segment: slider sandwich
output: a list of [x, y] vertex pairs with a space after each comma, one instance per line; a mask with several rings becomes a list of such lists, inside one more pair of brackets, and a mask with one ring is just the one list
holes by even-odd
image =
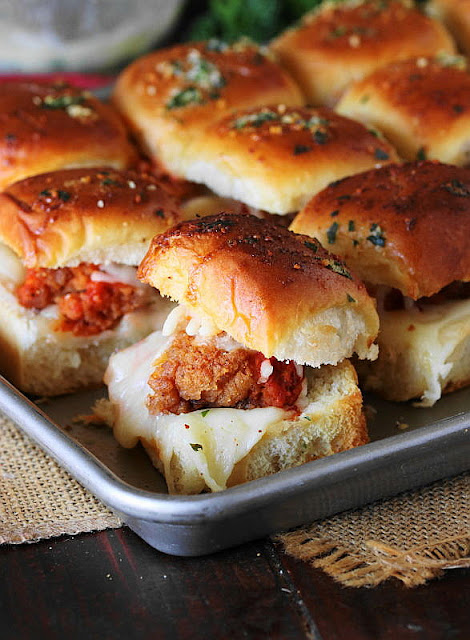
[[299, 24], [283, 33], [271, 43], [271, 47], [278, 55], [282, 63], [297, 81], [310, 104], [333, 106], [352, 82], [359, 80], [376, 69], [391, 62], [419, 56], [433, 56], [441, 52], [455, 54], [455, 45], [450, 35], [441, 23], [427, 16], [411, 0], [348, 0], [344, 2], [323, 2], [318, 9], [307, 14]]
[[378, 359], [372, 363], [358, 363], [358, 370], [366, 388], [376, 391], [387, 399], [396, 401], [417, 400], [418, 406], [431, 406], [445, 393], [470, 384], [470, 170], [434, 162], [393, 165], [347, 178], [331, 185], [312, 199], [294, 220], [291, 230], [318, 238], [323, 246], [337, 253], [362, 279], [377, 300], [380, 323]]
[[383, 67], [350, 87], [337, 105], [337, 111], [344, 116], [353, 118], [377, 129], [392, 143], [403, 158], [410, 160], [436, 159], [442, 162], [464, 166], [470, 164], [470, 76], [465, 59], [460, 56], [441, 55], [435, 58], [421, 57], [393, 63]]
[[113, 425], [116, 439], [127, 448], [141, 441], [166, 480], [170, 493], [194, 494], [206, 490], [217, 491], [365, 443], [368, 437], [355, 370], [347, 359], [355, 353], [361, 358], [376, 358], [377, 350], [373, 343], [379, 327], [375, 306], [364, 286], [339, 259], [323, 249], [316, 240], [294, 234], [272, 222], [245, 215], [223, 214], [181, 223], [155, 239], [139, 268], [139, 278], [180, 304], [169, 315], [163, 327], [139, 343], [112, 356], [105, 377], [111, 404], [98, 409]]
[[304, 104], [304, 98], [295, 82], [266, 50], [248, 42], [239, 42], [230, 46], [217, 40], [179, 45], [153, 52], [132, 62], [118, 77], [113, 95], [113, 102], [124, 117], [144, 153], [153, 161], [159, 163], [163, 169], [179, 177], [185, 177], [184, 167], [191, 158], [188, 147], [194, 137], [203, 137], [216, 120], [238, 109], [260, 106], [269, 103], [281, 103], [294, 106]]
[[112, 106], [101, 102], [89, 93], [62, 83], [46, 83], [19, 81], [0, 83], [0, 189], [27, 177], [60, 169], [107, 166], [117, 169], [126, 169], [137, 162], [137, 152], [128, 140], [128, 133], [121, 118]]
[[153, 176], [104, 168], [65, 170], [32, 177], [11, 185], [0, 196], [0, 372], [24, 392], [40, 395], [56, 395], [100, 384], [110, 353], [142, 338], [155, 328], [168, 306], [153, 289], [139, 282], [136, 277], [136, 268], [154, 236], [182, 219], [178, 203]]

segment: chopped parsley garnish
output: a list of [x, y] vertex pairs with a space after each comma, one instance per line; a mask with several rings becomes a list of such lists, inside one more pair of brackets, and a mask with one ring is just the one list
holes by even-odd
[[467, 185], [456, 179], [454, 179], [449, 182], [443, 185], [443, 188], [453, 195], [460, 197], [470, 197], [470, 185]]
[[370, 228], [371, 234], [367, 236], [367, 240], [375, 246], [384, 247], [386, 242], [385, 240], [385, 236], [381, 228], [377, 223], [373, 223]]
[[42, 101], [40, 107], [46, 109], [65, 109], [73, 105], [78, 105], [83, 103], [85, 99], [83, 95], [65, 95], [59, 96], [47, 95]]
[[325, 144], [328, 140], [328, 136], [327, 132], [323, 131], [324, 130], [316, 129], [313, 134], [313, 138], [316, 143], [321, 145]]
[[352, 277], [350, 273], [346, 268], [340, 261], [336, 260], [328, 260], [323, 264], [326, 268], [342, 276], [352, 280]]
[[204, 417], [205, 418], [210, 411], [210, 409], [204, 409], [206, 410], [202, 410], [201, 413], [202, 417]]
[[39, 195], [41, 198], [41, 196], [46, 197], [52, 197], [52, 194], [50, 190], [46, 189], [45, 189], [41, 191]]
[[388, 160], [390, 155], [383, 150], [379, 148], [376, 148], [374, 152], [374, 157], [379, 160]]
[[304, 243], [306, 247], [312, 250], [316, 253], [318, 252], [319, 245], [313, 242], [307, 241], [304, 242]]
[[328, 35], [328, 37], [332, 39], [341, 37], [347, 33], [347, 29], [344, 25], [340, 25], [332, 29]]
[[201, 444], [197, 443], [190, 443], [191, 448], [195, 451], [198, 451], [203, 449], [203, 446]]
[[71, 195], [70, 193], [64, 190], [59, 189], [57, 192], [58, 197], [64, 202], [66, 202], [70, 199]]
[[208, 221], [202, 218], [198, 223], [199, 230], [202, 232], [215, 231], [221, 231], [229, 228], [237, 224], [232, 220], [220, 220]]
[[330, 213], [330, 217], [335, 217], [341, 212], [337, 209], [335, 210]]
[[348, 231], [351, 232], [355, 231], [355, 224], [354, 220], [349, 220], [348, 225]]
[[235, 129], [241, 129], [248, 126], [256, 127], [260, 127], [264, 122], [278, 120], [278, 114], [272, 111], [264, 110], [259, 112], [241, 116], [232, 121], [231, 127]]
[[359, 245], [359, 241], [357, 239], [353, 239], [352, 242], [353, 246], [355, 247]]
[[102, 182], [101, 184], [104, 186], [121, 186], [121, 184], [117, 181], [111, 178], [105, 178]]
[[165, 216], [165, 214], [163, 209], [160, 208], [154, 211], [155, 215], [161, 218], [164, 218]]
[[426, 151], [424, 147], [420, 147], [417, 152], [416, 156], [416, 160], [420, 162], [424, 161], [428, 158], [427, 157]]
[[294, 146], [294, 155], [298, 155], [309, 152], [312, 150], [312, 147], [310, 146], [299, 144]]
[[176, 108], [184, 107], [190, 104], [203, 104], [204, 100], [202, 93], [198, 88], [194, 87], [189, 87], [182, 90], [173, 95], [170, 99], [166, 104], [166, 108], [169, 110]]
[[366, 94], [362, 95], [364, 96], [361, 96], [360, 101], [361, 104], [364, 104], [368, 102], [370, 98], [370, 96]]
[[347, 294], [347, 299], [349, 303], [355, 303], [356, 301], [357, 300], [348, 293]]
[[327, 238], [329, 244], [334, 244], [336, 240], [337, 233], [339, 226], [339, 224], [335, 221], [326, 232]]

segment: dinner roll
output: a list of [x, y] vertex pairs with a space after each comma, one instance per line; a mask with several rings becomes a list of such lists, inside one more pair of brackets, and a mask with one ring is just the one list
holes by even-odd
[[278, 214], [285, 214], [299, 210], [311, 196], [338, 178], [398, 160], [398, 156], [390, 144], [360, 123], [340, 116], [326, 108], [289, 107], [277, 105], [236, 112], [218, 122], [203, 136], [193, 142], [185, 170], [185, 177], [196, 182], [202, 182], [219, 195], [236, 199], [256, 208]]
[[159, 160], [165, 168], [176, 175], [181, 175], [188, 144], [196, 136], [203, 136], [214, 121], [236, 109], [276, 102], [292, 105], [302, 104], [304, 99], [295, 82], [265, 50], [247, 42], [241, 42], [230, 46], [215, 40], [206, 42], [183, 44], [156, 51], [135, 61], [121, 73], [117, 81], [113, 97], [114, 103], [126, 119], [144, 151], [150, 158]]
[[0, 194], [0, 240], [14, 251], [28, 268], [75, 266], [82, 262], [102, 264], [113, 262], [136, 266], [144, 256], [152, 238], [188, 216], [180, 209], [178, 201], [164, 182], [149, 174], [138, 173], [132, 170], [120, 171], [108, 168], [70, 169], [34, 176], [15, 183]]
[[470, 170], [434, 162], [410, 164], [393, 165], [355, 175], [332, 184], [312, 199], [293, 221], [291, 228], [294, 232], [314, 236], [327, 248], [342, 256], [346, 263], [366, 282], [376, 285], [384, 285], [400, 290], [403, 295], [415, 299], [431, 296], [453, 281], [467, 281], [470, 277]]
[[451, 37], [440, 23], [423, 14], [412, 2], [405, 0], [352, 0], [340, 3], [326, 2], [303, 19], [300, 25], [286, 31], [270, 44], [279, 57], [282, 63], [297, 81], [311, 104], [332, 106], [351, 82], [357, 81], [377, 68], [392, 61], [418, 56], [431, 56], [440, 52], [455, 53], [455, 46]]
[[451, 164], [470, 165], [470, 76], [464, 58], [457, 56], [442, 56], [434, 59], [422, 57], [390, 64], [378, 70], [349, 88], [337, 106], [338, 113], [356, 119], [367, 125], [376, 127], [394, 144], [401, 156], [409, 160], [435, 159]]
[[460, 50], [470, 56], [470, 0], [431, 0], [426, 7], [427, 12], [432, 16], [442, 20], [459, 45]]
[[106, 165], [119, 169], [126, 168], [136, 161], [137, 156], [135, 148], [129, 142], [127, 132], [121, 119], [113, 108], [87, 93], [63, 83], [51, 84], [35, 82], [19, 81], [0, 83], [0, 176], [0, 189], [14, 182], [29, 176], [65, 168], [101, 166]]
[[432, 406], [442, 394], [470, 384], [470, 235], [470, 169], [430, 162], [389, 166], [350, 177], [331, 185], [311, 200], [295, 219], [291, 227], [296, 232], [315, 236], [326, 247], [337, 252], [354, 271], [366, 281], [370, 292], [377, 298], [380, 323], [378, 360], [371, 364], [356, 363], [363, 385], [390, 400], [401, 401], [417, 398], [420, 406]]
[[194, 310], [219, 331], [223, 331], [246, 347], [262, 352], [266, 356], [318, 367], [323, 364], [335, 364], [357, 352], [360, 358], [374, 358], [377, 350], [373, 344], [378, 328], [378, 320], [374, 305], [363, 285], [340, 260], [320, 247], [317, 241], [294, 234], [270, 221], [244, 215], [221, 214], [181, 223], [164, 234], [155, 238], [139, 268], [138, 278], [155, 287], [163, 294]]

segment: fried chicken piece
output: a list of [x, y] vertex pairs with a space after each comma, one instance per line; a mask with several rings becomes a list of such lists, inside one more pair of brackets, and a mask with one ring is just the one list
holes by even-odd
[[203, 344], [197, 344], [196, 340], [182, 331], [175, 338], [169, 348], [163, 355], [149, 379], [148, 383], [154, 393], [148, 396], [147, 406], [152, 414], [165, 413], [184, 413], [208, 407], [229, 407], [247, 409], [270, 406], [292, 408], [302, 389], [302, 379], [293, 363], [282, 363], [273, 358], [268, 359], [273, 371], [265, 382], [260, 382], [261, 365], [266, 359], [262, 353], [242, 348], [226, 351], [218, 348], [214, 340]]

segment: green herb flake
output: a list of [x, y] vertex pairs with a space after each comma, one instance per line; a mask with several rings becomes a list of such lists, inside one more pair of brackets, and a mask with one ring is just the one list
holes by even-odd
[[361, 104], [364, 104], [368, 102], [370, 98], [370, 96], [366, 94], [365, 94], [361, 96], [360, 100], [359, 100]]
[[312, 147], [307, 145], [297, 144], [294, 148], [294, 152], [293, 150], [294, 155], [298, 155], [306, 153], [312, 151]]
[[356, 301], [357, 300], [348, 293], [347, 294], [347, 301], [350, 303], [355, 303]]
[[443, 185], [443, 188], [450, 193], [458, 197], [470, 197], [470, 185], [465, 184], [460, 181], [456, 179], [454, 179], [449, 182]]
[[355, 231], [355, 224], [354, 220], [349, 220], [348, 225], [348, 231], [351, 232]]
[[189, 87], [173, 95], [170, 99], [166, 104], [166, 109], [171, 110], [177, 108], [181, 108], [191, 104], [203, 104], [204, 101], [202, 93], [198, 88], [194, 87]]
[[201, 444], [197, 443], [190, 443], [191, 448], [196, 452], [203, 449], [203, 446]]
[[160, 208], [160, 209], [155, 210], [155, 215], [163, 219], [165, 216], [164, 210]]
[[275, 112], [267, 110], [262, 111], [258, 112], [239, 117], [232, 121], [231, 128], [236, 129], [242, 129], [246, 127], [259, 127], [266, 122], [271, 121], [278, 120], [279, 118]]
[[353, 239], [352, 241], [352, 245], [355, 247], [357, 247], [359, 245], [359, 241], [357, 239]]
[[319, 245], [313, 242], [307, 241], [304, 242], [304, 243], [306, 247], [314, 251], [314, 253], [317, 253], [318, 251]]
[[378, 223], [372, 223], [370, 228], [371, 234], [367, 236], [367, 240], [375, 246], [384, 247], [386, 243], [385, 236], [383, 231]]
[[204, 409], [206, 410], [202, 410], [201, 413], [202, 417], [206, 417], [210, 411], [210, 409]]
[[347, 34], [347, 30], [346, 26], [342, 25], [340, 25], [332, 29], [328, 35], [328, 38], [333, 39], [335, 39], [343, 36]]
[[46, 189], [45, 189], [41, 191], [39, 195], [41, 197], [52, 197], [52, 194], [50, 190]]
[[335, 221], [329, 228], [326, 233], [327, 239], [329, 244], [334, 244], [336, 241], [337, 232], [339, 228], [339, 224]]
[[317, 129], [313, 134], [313, 138], [316, 143], [320, 145], [326, 144], [328, 140], [328, 134], [324, 131]]
[[121, 186], [119, 182], [111, 178], [106, 178], [100, 183], [104, 186]]
[[59, 189], [57, 193], [58, 197], [64, 202], [66, 202], [70, 199], [71, 195], [70, 193], [64, 190]]
[[334, 217], [339, 216], [337, 215], [341, 212], [337, 209], [333, 211], [329, 214], [331, 216], [329, 217]]
[[46, 109], [65, 109], [73, 105], [78, 105], [83, 103], [85, 99], [83, 95], [64, 95], [60, 96], [47, 95], [42, 101], [40, 107]]
[[343, 263], [337, 260], [328, 260], [323, 264], [326, 268], [342, 276], [352, 280], [352, 276], [346, 268]]
[[374, 157], [378, 160], [388, 160], [389, 158], [389, 154], [383, 150], [379, 148], [376, 148], [374, 151]]
[[424, 147], [420, 147], [417, 152], [416, 156], [416, 160], [420, 162], [426, 161], [427, 157], [426, 151]]

